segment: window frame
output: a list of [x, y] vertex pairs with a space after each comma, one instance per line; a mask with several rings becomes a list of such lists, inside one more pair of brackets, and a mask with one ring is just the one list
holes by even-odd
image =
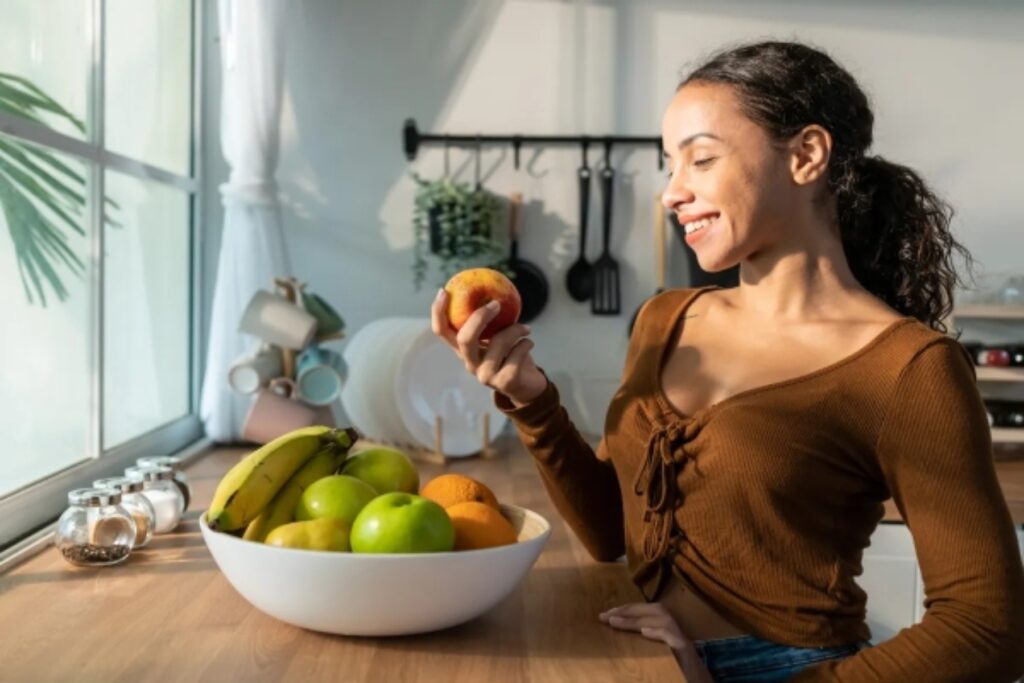
[[[141, 455], [183, 452], [193, 458], [203, 450], [204, 431], [198, 416], [201, 383], [202, 315], [202, 240], [199, 229], [203, 209], [202, 176], [202, 63], [203, 5], [195, 0], [187, 0], [191, 14], [190, 117], [189, 174], [181, 175], [105, 149], [105, 52], [106, 0], [90, 0], [89, 36], [91, 57], [88, 73], [87, 139], [81, 140], [5, 112], [0, 112], [0, 132], [17, 141], [39, 145], [48, 150], [76, 157], [87, 164], [89, 206], [84, 218], [90, 237], [89, 258], [93, 265], [88, 287], [92, 301], [90, 320], [92, 414], [89, 429], [90, 453], [83, 454], [83, 459], [34, 482], [0, 496], [0, 563], [19, 552], [21, 542], [37, 546], [67, 505], [67, 491], [90, 484], [94, 479], [120, 473]], [[104, 305], [104, 244], [103, 213], [106, 170], [166, 185], [187, 193], [189, 201], [189, 385], [189, 414], [109, 449], [103, 449]]]

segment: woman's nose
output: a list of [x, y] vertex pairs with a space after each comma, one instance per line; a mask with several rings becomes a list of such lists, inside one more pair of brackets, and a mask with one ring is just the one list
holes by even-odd
[[673, 174], [670, 179], [668, 185], [662, 195], [662, 204], [669, 210], [676, 211], [679, 206], [694, 202], [695, 197], [693, 193], [686, 185], [683, 178], [678, 174]]

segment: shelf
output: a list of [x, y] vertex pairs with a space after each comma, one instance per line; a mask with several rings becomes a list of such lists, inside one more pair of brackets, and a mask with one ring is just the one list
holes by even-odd
[[1024, 444], [1024, 428], [991, 427], [992, 442], [995, 444]]
[[1007, 319], [1024, 320], [1024, 306], [1003, 305], [989, 304], [974, 304], [960, 306], [955, 309], [952, 314], [952, 319]]
[[975, 366], [976, 373], [978, 381], [995, 382], [1024, 382], [1024, 368], [1020, 367], [1004, 367], [982, 366]]

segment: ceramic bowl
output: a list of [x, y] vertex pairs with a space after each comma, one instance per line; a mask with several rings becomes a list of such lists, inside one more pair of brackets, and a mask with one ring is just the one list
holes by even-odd
[[210, 530], [203, 514], [200, 519], [201, 534], [215, 561], [231, 585], [257, 609], [280, 620], [310, 630], [353, 636], [394, 636], [434, 631], [472, 620], [494, 607], [514, 590], [534, 564], [552, 532], [549, 523], [540, 514], [521, 507], [502, 504], [502, 512], [518, 532], [518, 543], [480, 550], [414, 554], [366, 554], [301, 550], [271, 546]]

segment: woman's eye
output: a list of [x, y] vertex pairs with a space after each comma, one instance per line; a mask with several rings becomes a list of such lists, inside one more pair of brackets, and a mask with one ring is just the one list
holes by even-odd
[[699, 159], [694, 161], [692, 165], [699, 167], [704, 167], [708, 166], [717, 159], [714, 157], [707, 157], [709, 158]]

